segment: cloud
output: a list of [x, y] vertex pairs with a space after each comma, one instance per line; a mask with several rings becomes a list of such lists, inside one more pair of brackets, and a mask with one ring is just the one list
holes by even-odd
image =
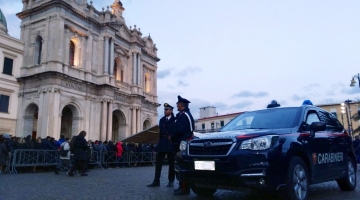
[[261, 91], [256, 93], [255, 92], [247, 91], [240, 91], [242, 92], [233, 95], [233, 97], [246, 97], [244, 98], [251, 97], [264, 97], [269, 95], [268, 92]]
[[287, 105], [288, 104], [287, 101], [282, 100], [278, 102], [281, 106]]
[[305, 86], [302, 88], [306, 91], [310, 91], [315, 88], [318, 87], [320, 87], [320, 85], [315, 83], [311, 83], [313, 84], [310, 84], [306, 86]]
[[307, 96], [299, 96], [295, 94], [291, 97], [292, 100], [297, 101], [306, 100], [307, 98]]
[[360, 88], [356, 86], [357, 87], [350, 87], [350, 86], [347, 88], [343, 88], [341, 91], [341, 93], [351, 95], [360, 93]]
[[178, 81], [178, 86], [182, 86], [185, 87], [189, 85], [189, 84], [184, 82], [181, 80]]
[[329, 104], [337, 102], [333, 99], [331, 98], [327, 98], [325, 99], [320, 100], [319, 99], [318, 104]]
[[166, 70], [161, 70], [157, 72], [157, 78], [160, 79], [161, 79], [165, 78], [171, 74], [171, 69], [164, 69]]
[[252, 105], [254, 103], [251, 101], [243, 101], [241, 102], [240, 102], [231, 106], [233, 108], [239, 109], [243, 109], [247, 107], [248, 106]]
[[202, 69], [198, 67], [188, 67], [184, 69], [179, 72], [178, 74], [183, 77], [187, 76], [187, 75], [199, 72], [203, 71], [202, 70]]

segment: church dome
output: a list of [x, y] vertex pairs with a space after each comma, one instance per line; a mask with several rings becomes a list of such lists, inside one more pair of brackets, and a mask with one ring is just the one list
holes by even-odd
[[4, 15], [1, 10], [0, 8], [0, 32], [3, 31], [6, 33], [7, 33], [7, 24], [6, 19]]

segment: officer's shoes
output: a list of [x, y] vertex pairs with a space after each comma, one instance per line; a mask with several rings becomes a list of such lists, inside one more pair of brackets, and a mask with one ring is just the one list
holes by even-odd
[[173, 194], [176, 195], [189, 195], [190, 193], [190, 189], [185, 189], [187, 190], [175, 190]]
[[152, 183], [147, 185], [147, 187], [159, 187], [160, 186], [160, 182], [158, 181], [153, 181]]
[[173, 187], [174, 185], [174, 183], [169, 181], [166, 187]]

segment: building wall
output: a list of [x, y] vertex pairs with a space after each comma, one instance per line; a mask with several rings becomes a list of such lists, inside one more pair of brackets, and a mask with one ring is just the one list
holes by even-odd
[[[10, 133], [11, 135], [15, 135], [16, 129], [16, 124], [18, 105], [18, 95], [20, 86], [16, 79], [20, 74], [20, 68], [22, 64], [23, 60], [23, 55], [24, 45], [21, 41], [6, 34], [0, 33], [0, 95], [4, 95], [9, 96], [9, 104], [8, 113], [0, 112], [0, 134], [6, 133]], [[13, 66], [12, 75], [3, 74], [4, 62], [5, 57], [13, 59]]]
[[[234, 118], [240, 114], [241, 113], [237, 113], [235, 114], [223, 115], [214, 117], [204, 118], [203, 118], [196, 120], [195, 125], [195, 131], [204, 132], [204, 131], [208, 131], [217, 130], [222, 127], [221, 124], [222, 120], [225, 126], [228, 122], [229, 122]], [[203, 126], [203, 125], [205, 125], [204, 129]], [[211, 125], [213, 124], [214, 126]]]
[[[25, 42], [25, 55], [19, 80], [21, 85], [18, 116], [19, 122], [17, 136], [24, 136], [30, 134], [42, 137], [49, 135], [58, 138], [62, 133], [68, 136], [77, 135], [82, 129], [88, 132], [87, 139], [116, 140], [125, 138], [142, 130], [145, 126], [156, 125], [157, 113], [157, 64], [160, 60], [157, 56], [157, 49], [151, 37], [143, 37], [138, 27], [127, 27], [122, 16], [123, 6], [115, 1], [111, 9], [99, 11], [86, 1], [78, 2], [74, 0], [45, 0], [36, 2], [30, 1], [24, 1], [23, 11], [16, 15], [22, 20], [21, 27], [21, 40]], [[71, 41], [74, 45], [73, 63], [70, 54], [72, 47]], [[39, 40], [41, 40], [41, 52], [39, 46]], [[36, 59], [41, 55], [40, 62]]]
[[[348, 130], [348, 124], [347, 113], [342, 113], [341, 110], [341, 103], [337, 104], [335, 104], [319, 105], [317, 106], [319, 107], [334, 114], [336, 114], [337, 118], [343, 125], [346, 130]], [[360, 111], [360, 104], [359, 104], [356, 102], [350, 104], [350, 110], [349, 115], [352, 116], [358, 112], [359, 109]], [[352, 119], [351, 120], [353, 128], [354, 129], [355, 129], [360, 126], [360, 121], [356, 121]], [[347, 107], [347, 105], [344, 106]]]

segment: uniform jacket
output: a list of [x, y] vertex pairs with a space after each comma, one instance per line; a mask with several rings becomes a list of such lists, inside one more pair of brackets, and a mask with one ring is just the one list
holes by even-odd
[[176, 117], [175, 128], [175, 132], [172, 136], [171, 138], [174, 143], [179, 144], [180, 144], [181, 141], [185, 141], [193, 137], [193, 131], [195, 127], [194, 122], [194, 120], [188, 108], [187, 108], [177, 113]]
[[356, 155], [360, 155], [360, 140], [354, 140], [353, 142], [353, 146], [356, 151], [355, 152]]
[[160, 127], [159, 139], [158, 143], [155, 149], [156, 152], [174, 152], [173, 144], [169, 141], [168, 137], [174, 135], [175, 131], [175, 118], [173, 114], [170, 119], [167, 122], [166, 120], [166, 116], [162, 117], [159, 121], [159, 129]]

